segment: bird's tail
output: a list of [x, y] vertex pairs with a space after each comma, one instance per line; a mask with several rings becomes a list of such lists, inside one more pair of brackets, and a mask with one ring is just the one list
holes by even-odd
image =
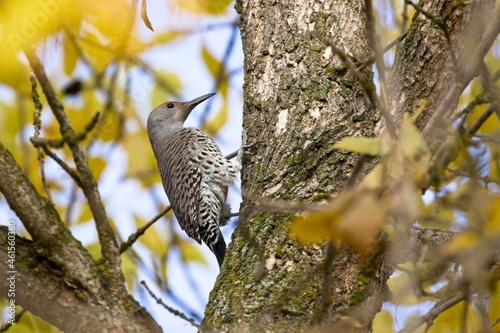
[[226, 244], [223, 236], [219, 229], [218, 232], [218, 238], [216, 242], [209, 245], [210, 250], [214, 253], [218, 262], [219, 266], [220, 269], [221, 267], [225, 256], [226, 248]]

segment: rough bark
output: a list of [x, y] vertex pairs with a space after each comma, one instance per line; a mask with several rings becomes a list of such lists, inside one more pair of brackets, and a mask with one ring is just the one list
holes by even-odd
[[[383, 126], [374, 129], [373, 124], [380, 119], [364, 90], [329, 47], [310, 37], [307, 32], [313, 31], [329, 39], [355, 62], [361, 63], [370, 55], [365, 27], [364, 1], [331, 1], [283, 2], [254, 0], [237, 2], [245, 58], [244, 109], [244, 132], [247, 143], [262, 141], [257, 151], [244, 159], [242, 182], [244, 196], [239, 225], [233, 237], [224, 266], [211, 295], [202, 326], [202, 332], [258, 331], [275, 332], [300, 330], [314, 324], [337, 321], [346, 313], [357, 314], [361, 325], [368, 326], [387, 296], [385, 282], [392, 272], [394, 262], [414, 258], [422, 241], [422, 234], [410, 233], [408, 252], [391, 257], [378, 252], [362, 262], [348, 250], [331, 247], [328, 252], [322, 247], [303, 247], [288, 236], [288, 227], [293, 215], [264, 213], [258, 203], [273, 199], [312, 202], [326, 198], [342, 190], [354, 164], [353, 156], [331, 149], [333, 143], [345, 136], [379, 134]], [[455, 82], [455, 70], [441, 32], [420, 15], [415, 16], [407, 38], [400, 48], [389, 84], [389, 105], [397, 121], [405, 111], [413, 113], [425, 98], [428, 104], [417, 123], [421, 129], [436, 109], [442, 97]], [[468, 57], [463, 51], [476, 45], [485, 26], [475, 24], [493, 2], [489, 1], [476, 5], [455, 8], [446, 24], [459, 65]], [[452, 1], [422, 1], [424, 8], [446, 14]], [[436, 245], [449, 240], [451, 235], [436, 238]], [[353, 312], [353, 305], [360, 306]]]
[[[426, 107], [416, 121], [417, 126], [422, 129], [445, 96], [464, 73], [464, 69], [469, 66], [486, 26], [491, 22], [489, 17], [494, 5], [494, 1], [477, 1], [465, 6], [453, 5], [454, 1], [446, 0], [437, 1], [423, 1], [419, 3], [426, 12], [442, 21], [449, 35], [449, 42], [444, 31], [435, 21], [420, 12], [416, 12], [404, 41], [398, 49], [396, 55], [393, 70], [390, 76], [388, 94], [391, 112], [396, 120], [400, 120], [405, 112], [412, 114], [417, 111], [423, 100], [427, 101]], [[455, 99], [448, 107], [451, 113], [456, 107], [459, 99]], [[454, 65], [453, 57], [455, 57], [457, 66]], [[446, 15], [450, 15], [444, 24]]]
[[[372, 136], [372, 129], [378, 117], [365, 91], [330, 47], [307, 34], [311, 31], [328, 38], [354, 61], [361, 63], [370, 56], [366, 35], [362, 1], [301, 2], [237, 1], [245, 57], [244, 110], [243, 125], [247, 143], [262, 141], [257, 152], [244, 160], [245, 168], [242, 175], [242, 189], [245, 199], [239, 226], [234, 234], [224, 266], [212, 293], [203, 324], [204, 330], [223, 332], [262, 329], [269, 332], [290, 331], [318, 323], [323, 315], [322, 303], [324, 246], [304, 247], [287, 234], [292, 214], [272, 214], [259, 211], [259, 202], [278, 199], [311, 202], [322, 200], [343, 189], [355, 162], [355, 156], [331, 148], [334, 143], [344, 136]], [[338, 315], [349, 306], [349, 299], [356, 283], [357, 259], [346, 249], [336, 252], [333, 262], [334, 307]], [[364, 74], [371, 78], [371, 72], [367, 70]]]
[[[30, 241], [15, 237], [15, 269], [7, 266], [8, 261], [7, 228], [0, 228], [0, 270], [6, 273], [15, 270], [15, 298], [16, 304], [46, 320], [53, 325], [67, 332], [160, 332], [160, 328], [153, 319], [128, 293], [124, 284], [115, 284], [114, 281], [122, 279], [114, 277], [115, 272], [95, 262], [90, 255], [63, 224], [53, 205], [46, 199], [40, 196], [7, 149], [0, 142], [0, 192], [4, 194], [10, 207], [14, 210], [34, 241]], [[0, 295], [7, 295], [11, 284], [1, 282], [0, 287]], [[8, 276], [3, 276], [4, 281]]]

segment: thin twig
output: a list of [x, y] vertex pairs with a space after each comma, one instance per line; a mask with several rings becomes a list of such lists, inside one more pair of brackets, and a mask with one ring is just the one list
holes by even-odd
[[437, 304], [426, 314], [415, 320], [410, 322], [407, 327], [399, 331], [399, 333], [407, 333], [412, 332], [425, 323], [429, 324], [433, 322], [441, 313], [462, 301], [466, 298], [466, 294], [460, 294], [456, 296], [441, 302]]
[[143, 279], [140, 283], [143, 285], [148, 292], [151, 297], [159, 304], [163, 306], [166, 310], [179, 317], [183, 319], [195, 327], [199, 329], [200, 325], [194, 321], [195, 320], [191, 318], [186, 315], [182, 312], [169, 306], [166, 304], [151, 291], [148, 286], [144, 280]]
[[47, 76], [43, 65], [38, 58], [33, 48], [27, 48], [24, 52], [46, 97], [51, 110], [58, 122], [61, 135], [66, 141], [74, 159], [76, 169], [80, 177], [81, 182], [79, 185], [87, 199], [90, 208], [93, 215], [100, 244], [101, 244], [101, 253], [105, 263], [114, 273], [115, 278], [122, 280], [123, 276], [120, 265], [119, 250], [114, 231], [112, 229], [97, 187], [97, 182], [93, 176], [84, 152], [76, 137], [76, 133], [72, 125]]
[[[76, 184], [80, 186], [82, 182], [81, 178], [78, 172], [74, 169], [70, 167], [61, 159], [45, 145], [41, 145], [42, 148], [46, 155], [50, 157], [74, 180]], [[31, 142], [35, 145], [35, 144], [32, 140]]]
[[[33, 124], [35, 132], [35, 137], [38, 138], [40, 134], [42, 122], [41, 121], [41, 114], [43, 106], [42, 107], [37, 90], [37, 86], [36, 79], [33, 73], [30, 73], [31, 90], [31, 94], [35, 109], [33, 117]], [[46, 179], [44, 164], [44, 157], [41, 151], [40, 147], [36, 147], [37, 155], [39, 163], [40, 174], [43, 186], [46, 194], [49, 201], [53, 202], [53, 200]]]
[[[392, 48], [401, 42], [407, 35], [406, 31], [405, 33], [403, 33], [384, 47], [382, 51], [384, 54], [390, 50]], [[358, 70], [361, 71], [367, 67], [372, 65], [375, 61], [375, 56], [372, 56], [366, 60], [362, 65], [358, 67]]]
[[129, 249], [138, 238], [144, 234], [149, 227], [150, 227], [158, 220], [164, 215], [171, 210], [171, 206], [167, 206], [164, 210], [151, 219], [148, 223], [141, 227], [134, 233], [129, 236], [126, 242], [123, 242], [120, 246], [120, 254], [124, 252]]
[[[36, 135], [30, 139], [34, 143], [32, 144], [40, 146], [44, 145], [48, 146], [52, 148], [62, 148], [66, 142], [67, 139], [63, 138], [59, 139], [52, 139], [42, 138]], [[97, 123], [99, 119], [99, 112], [97, 112], [90, 121], [85, 127], [83, 131], [79, 133], [76, 133], [74, 140], [78, 142], [85, 140], [88, 134], [93, 130]]]

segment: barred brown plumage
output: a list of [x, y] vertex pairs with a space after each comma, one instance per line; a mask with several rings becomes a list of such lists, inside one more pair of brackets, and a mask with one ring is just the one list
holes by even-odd
[[215, 94], [211, 93], [197, 98], [189, 102], [167, 102], [160, 105], [151, 112], [147, 121], [147, 131], [157, 162], [164, 188], [175, 215], [181, 227], [188, 235], [199, 243], [204, 242], [215, 255], [220, 267], [224, 259], [226, 246], [224, 239], [219, 227], [224, 225], [228, 220], [230, 213], [229, 207], [226, 203], [227, 191], [239, 169], [239, 165], [224, 158], [220, 149], [210, 136], [195, 128], [182, 126], [184, 122], [194, 107]]

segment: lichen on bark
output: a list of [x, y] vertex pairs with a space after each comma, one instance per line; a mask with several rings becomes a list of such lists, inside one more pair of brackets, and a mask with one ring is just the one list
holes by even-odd
[[[247, 143], [261, 141], [256, 152], [244, 158], [244, 169], [242, 173], [242, 188], [244, 196], [239, 225], [233, 236], [225, 263], [211, 295], [201, 331], [229, 332], [236, 329], [241, 332], [257, 329], [272, 332], [299, 330], [319, 322], [322, 315], [323, 266], [324, 246], [305, 246], [289, 236], [288, 228], [293, 218], [293, 214], [265, 212], [259, 203], [272, 204], [273, 200], [284, 200], [296, 202], [315, 202], [317, 198], [334, 195], [344, 187], [355, 161], [354, 155], [331, 148], [343, 136], [372, 136], [374, 125], [379, 118], [363, 88], [328, 46], [308, 34], [314, 31], [332, 40], [356, 61], [362, 62], [370, 56], [364, 29], [363, 1], [353, 1], [348, 4], [342, 1], [305, 3], [287, 2], [237, 1], [236, 7], [241, 13], [239, 25], [241, 29], [245, 59], [244, 104], [243, 127]], [[336, 292], [343, 295], [336, 299], [335, 307], [346, 309], [356, 276], [356, 259], [339, 252], [334, 266], [341, 271], [333, 282], [338, 286]], [[365, 70], [365, 74], [371, 79], [371, 70]]]

